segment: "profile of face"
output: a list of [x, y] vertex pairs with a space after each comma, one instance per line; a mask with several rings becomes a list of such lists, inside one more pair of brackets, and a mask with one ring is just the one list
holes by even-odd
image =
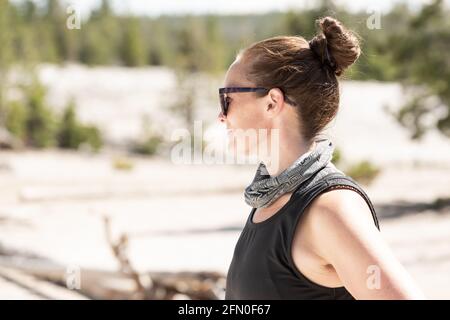
[[[222, 110], [228, 108], [225, 115], [220, 112], [218, 119], [227, 126], [229, 141], [228, 146], [229, 150], [240, 155], [261, 157], [261, 149], [268, 149], [267, 154], [270, 158], [277, 158], [277, 153], [283, 154], [294, 146], [308, 147], [336, 115], [339, 105], [339, 86], [338, 77], [357, 60], [361, 52], [357, 36], [332, 17], [325, 17], [318, 20], [321, 32], [308, 41], [300, 36], [277, 36], [254, 43], [240, 52], [236, 59], [228, 69], [220, 95]], [[259, 92], [249, 92], [249, 88], [254, 91], [258, 88]], [[278, 142], [273, 143], [275, 135]]]
[[[218, 119], [226, 125], [228, 136], [228, 150], [238, 155], [251, 156], [256, 156], [259, 151], [270, 149], [271, 141], [274, 135], [274, 130], [277, 126], [277, 120], [284, 106], [284, 99], [283, 94], [280, 89], [274, 88], [269, 88], [270, 90], [266, 93], [261, 94], [253, 92], [239, 92], [227, 93], [224, 98], [228, 100], [228, 108], [226, 116], [220, 111]], [[258, 86], [247, 79], [245, 72], [245, 63], [238, 58], [232, 64], [227, 71], [224, 82], [224, 87], [245, 87], [254, 88]]]

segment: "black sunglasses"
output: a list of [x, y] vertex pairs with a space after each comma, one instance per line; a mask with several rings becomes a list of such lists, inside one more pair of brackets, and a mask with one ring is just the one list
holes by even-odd
[[[226, 116], [229, 106], [229, 102], [226, 96], [226, 94], [230, 93], [249, 92], [268, 92], [270, 89], [262, 87], [225, 87], [223, 88], [219, 88], [219, 93], [221, 109], [223, 115]], [[286, 102], [294, 106], [298, 105], [297, 104], [288, 98], [283, 91], [284, 98]]]

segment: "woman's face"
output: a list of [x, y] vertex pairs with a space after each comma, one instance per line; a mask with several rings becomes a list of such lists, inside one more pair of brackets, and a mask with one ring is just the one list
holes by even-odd
[[[229, 101], [229, 106], [226, 117], [221, 112], [219, 115], [219, 120], [227, 125], [228, 137], [228, 146], [229, 150], [240, 155], [254, 155], [263, 140], [266, 141], [268, 131], [271, 127], [271, 122], [266, 113], [269, 103], [267, 96], [258, 97], [256, 93], [251, 92], [228, 93], [226, 96]], [[255, 84], [246, 79], [242, 65], [237, 60], [231, 65], [226, 74], [224, 83], [224, 87], [255, 87]]]

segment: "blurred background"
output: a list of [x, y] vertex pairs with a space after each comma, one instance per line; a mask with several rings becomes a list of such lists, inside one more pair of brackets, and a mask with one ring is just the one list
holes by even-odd
[[223, 149], [224, 131], [217, 121], [219, 106], [217, 88], [221, 86], [225, 72], [239, 50], [255, 41], [278, 35], [300, 35], [310, 40], [316, 32], [314, 20], [325, 15], [333, 15], [361, 36], [363, 54], [341, 82], [342, 99], [338, 115], [327, 130], [336, 145], [333, 163], [363, 186], [374, 203], [380, 219], [382, 233], [400, 260], [429, 298], [450, 299], [450, 1], [286, 1], [180, 1], [116, 1], [0, 0], [0, 299], [223, 299], [226, 274], [236, 242], [251, 209], [244, 201], [243, 192], [254, 176], [256, 164], [238, 165], [187, 161], [175, 163], [172, 150], [182, 141], [177, 130], [201, 143], [192, 143], [191, 154]]

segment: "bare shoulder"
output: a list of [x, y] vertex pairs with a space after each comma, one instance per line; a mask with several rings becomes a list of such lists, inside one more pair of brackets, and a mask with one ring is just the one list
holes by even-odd
[[323, 231], [323, 226], [331, 225], [353, 229], [354, 228], [376, 228], [370, 208], [363, 196], [357, 192], [349, 189], [332, 189], [321, 194], [315, 198], [307, 208], [305, 214], [305, 223], [321, 226]]
[[374, 242], [373, 238], [378, 236], [378, 230], [375, 225], [370, 207], [362, 196], [357, 192], [353, 190], [340, 188], [325, 191], [316, 197], [305, 209], [301, 217], [301, 222], [296, 227], [296, 244], [302, 246], [303, 250], [307, 249], [311, 254], [319, 258], [323, 264], [327, 264], [325, 257], [327, 251], [331, 251], [338, 250], [335, 245], [342, 244], [344, 239], [350, 240], [352, 244], [366, 242], [363, 246], [367, 246], [367, 242]]
[[[305, 210], [302, 216], [302, 223], [297, 226], [300, 230], [298, 232], [308, 239], [309, 249], [317, 255], [326, 260], [326, 256], [333, 252], [352, 249], [358, 244], [362, 247], [366, 247], [377, 245], [378, 241], [381, 236], [375, 224], [369, 205], [359, 193], [353, 190], [345, 189], [333, 189], [325, 192], [316, 197], [308, 206]], [[352, 248], [346, 248], [338, 247], [346, 243]]]

